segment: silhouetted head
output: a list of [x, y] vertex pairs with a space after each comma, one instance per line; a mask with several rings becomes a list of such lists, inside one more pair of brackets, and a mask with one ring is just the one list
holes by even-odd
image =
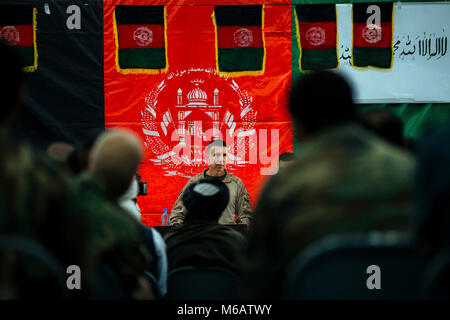
[[388, 110], [382, 109], [376, 109], [363, 112], [359, 115], [360, 123], [362, 126], [373, 132], [380, 137], [389, 142], [393, 144], [401, 147], [405, 146], [403, 135], [403, 129], [404, 127], [401, 119], [397, 115], [392, 112]]
[[88, 170], [104, 184], [111, 196], [118, 197], [122, 195], [128, 188], [131, 182], [134, 177], [141, 160], [142, 154], [142, 148], [139, 139], [133, 134], [124, 130], [115, 129], [106, 131], [99, 136], [93, 147], [91, 152], [88, 166]]
[[326, 129], [336, 126], [343, 123], [356, 120], [356, 109], [353, 102], [352, 89], [348, 82], [340, 75], [336, 73], [328, 71], [315, 71], [307, 74], [301, 77], [293, 86], [291, 91], [289, 108], [297, 130], [298, 138], [301, 140], [321, 132]]
[[449, 144], [450, 138], [450, 131], [444, 132], [429, 133], [421, 139], [418, 149], [418, 163], [415, 184], [415, 198], [417, 209], [415, 217], [415, 223], [417, 234], [424, 245], [433, 251], [437, 251], [444, 247], [450, 248], [450, 148]]
[[228, 188], [222, 181], [214, 179], [202, 179], [190, 185], [185, 191], [183, 195], [182, 201], [188, 212], [186, 213], [185, 222], [197, 221], [204, 222], [219, 221], [218, 220], [227, 206], [230, 198]]

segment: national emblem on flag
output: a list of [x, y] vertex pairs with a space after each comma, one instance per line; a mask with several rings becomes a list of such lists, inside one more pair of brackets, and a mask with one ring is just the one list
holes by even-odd
[[36, 43], [36, 20], [37, 10], [31, 5], [20, 5], [0, 4], [0, 40], [6, 44], [15, 47], [23, 62], [23, 70], [27, 72], [34, 72], [37, 68], [37, 59], [38, 59]]
[[218, 72], [225, 73], [233, 76], [256, 75], [260, 75], [264, 73], [265, 57], [265, 51], [263, 30], [264, 26], [264, 10], [263, 5], [216, 5], [214, 9], [213, 18], [216, 36], [216, 52], [217, 56], [216, 60]]
[[166, 30], [165, 7], [161, 5], [117, 5], [115, 8], [115, 32], [117, 52], [116, 57], [116, 65], [119, 71], [123, 73], [158, 73], [167, 71], [168, 67], [166, 47]]
[[392, 2], [378, 2], [376, 3], [354, 3], [352, 8], [353, 30], [352, 59], [352, 65], [356, 67], [372, 67], [386, 69], [392, 68], [393, 54], [393, 28], [392, 24], [394, 11]]
[[337, 49], [337, 31], [336, 4], [315, 4], [313, 5], [296, 5], [295, 10], [295, 16], [297, 31], [297, 40], [300, 46], [300, 71], [307, 71], [325, 69], [332, 69], [338, 67]]

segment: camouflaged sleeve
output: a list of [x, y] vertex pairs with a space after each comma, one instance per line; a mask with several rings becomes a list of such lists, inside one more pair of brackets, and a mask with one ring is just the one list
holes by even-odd
[[170, 225], [173, 226], [177, 226], [183, 224], [183, 223], [185, 216], [185, 209], [182, 200], [183, 195], [186, 188], [189, 184], [189, 182], [182, 190], [179, 194], [179, 195], [172, 209], [170, 216]]
[[253, 211], [252, 206], [250, 200], [250, 196], [247, 190], [242, 182], [239, 184], [241, 184], [240, 189], [238, 195], [237, 212], [237, 216], [236, 223], [247, 224], [245, 225], [250, 226], [252, 218], [252, 213]]
[[189, 180], [188, 181], [181, 191], [173, 207], [171, 212], [169, 221], [171, 226], [177, 226], [183, 224], [186, 212], [186, 210], [183, 204], [182, 199], [184, 192], [190, 184], [194, 183], [202, 178], [203, 178], [203, 173], [200, 173], [193, 177]]

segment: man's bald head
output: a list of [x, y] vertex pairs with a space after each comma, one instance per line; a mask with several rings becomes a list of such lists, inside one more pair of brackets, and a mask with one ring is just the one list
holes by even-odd
[[124, 130], [115, 129], [106, 131], [99, 136], [92, 149], [89, 164], [89, 171], [101, 181], [103, 182], [105, 186], [112, 196], [118, 197], [124, 193], [128, 188], [141, 161], [142, 155], [142, 149], [141, 144], [137, 137], [133, 134]]

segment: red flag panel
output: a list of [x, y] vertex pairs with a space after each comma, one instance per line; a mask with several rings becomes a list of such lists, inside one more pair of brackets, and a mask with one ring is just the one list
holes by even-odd
[[250, 47], [254, 47], [259, 48], [263, 47], [262, 30], [260, 26], [218, 26], [218, 48], [229, 48]]
[[164, 48], [164, 30], [163, 25], [130, 25], [117, 25], [118, 31], [119, 48], [123, 49], [132, 48]]
[[28, 25], [4, 26], [0, 26], [0, 39], [3, 39], [4, 42], [10, 45], [20, 47], [26, 47], [33, 46], [33, 25]]
[[382, 22], [380, 27], [372, 24], [367, 25], [366, 23], [355, 23], [353, 27], [353, 45], [356, 47], [390, 47], [392, 44], [392, 22]]
[[299, 28], [301, 39], [301, 47], [304, 49], [331, 49], [336, 48], [336, 35], [337, 29], [336, 22], [334, 21], [332, 22], [299, 22]]
[[[215, 29], [212, 18], [215, 2], [210, 0], [209, 5], [179, 5], [166, 7], [168, 71], [157, 74], [122, 74], [115, 68], [116, 52], [112, 19], [115, 6], [104, 4], [105, 124], [107, 128], [118, 126], [131, 128], [145, 141], [145, 158], [139, 170], [143, 180], [149, 183], [149, 194], [138, 199], [140, 207], [149, 224], [161, 224], [156, 217], [166, 208], [170, 211], [181, 189], [190, 177], [206, 169], [204, 149], [215, 135], [221, 135], [228, 145], [229, 159], [227, 170], [241, 178], [250, 194], [254, 206], [267, 175], [275, 173], [279, 153], [292, 151], [292, 123], [287, 107], [287, 92], [291, 85], [291, 9], [289, 5], [264, 5], [264, 26], [266, 58], [264, 75], [232, 77], [218, 73], [216, 67]], [[121, 0], [119, 4], [134, 4], [132, 0]], [[138, 4], [152, 4], [155, 2], [140, 0]]]

